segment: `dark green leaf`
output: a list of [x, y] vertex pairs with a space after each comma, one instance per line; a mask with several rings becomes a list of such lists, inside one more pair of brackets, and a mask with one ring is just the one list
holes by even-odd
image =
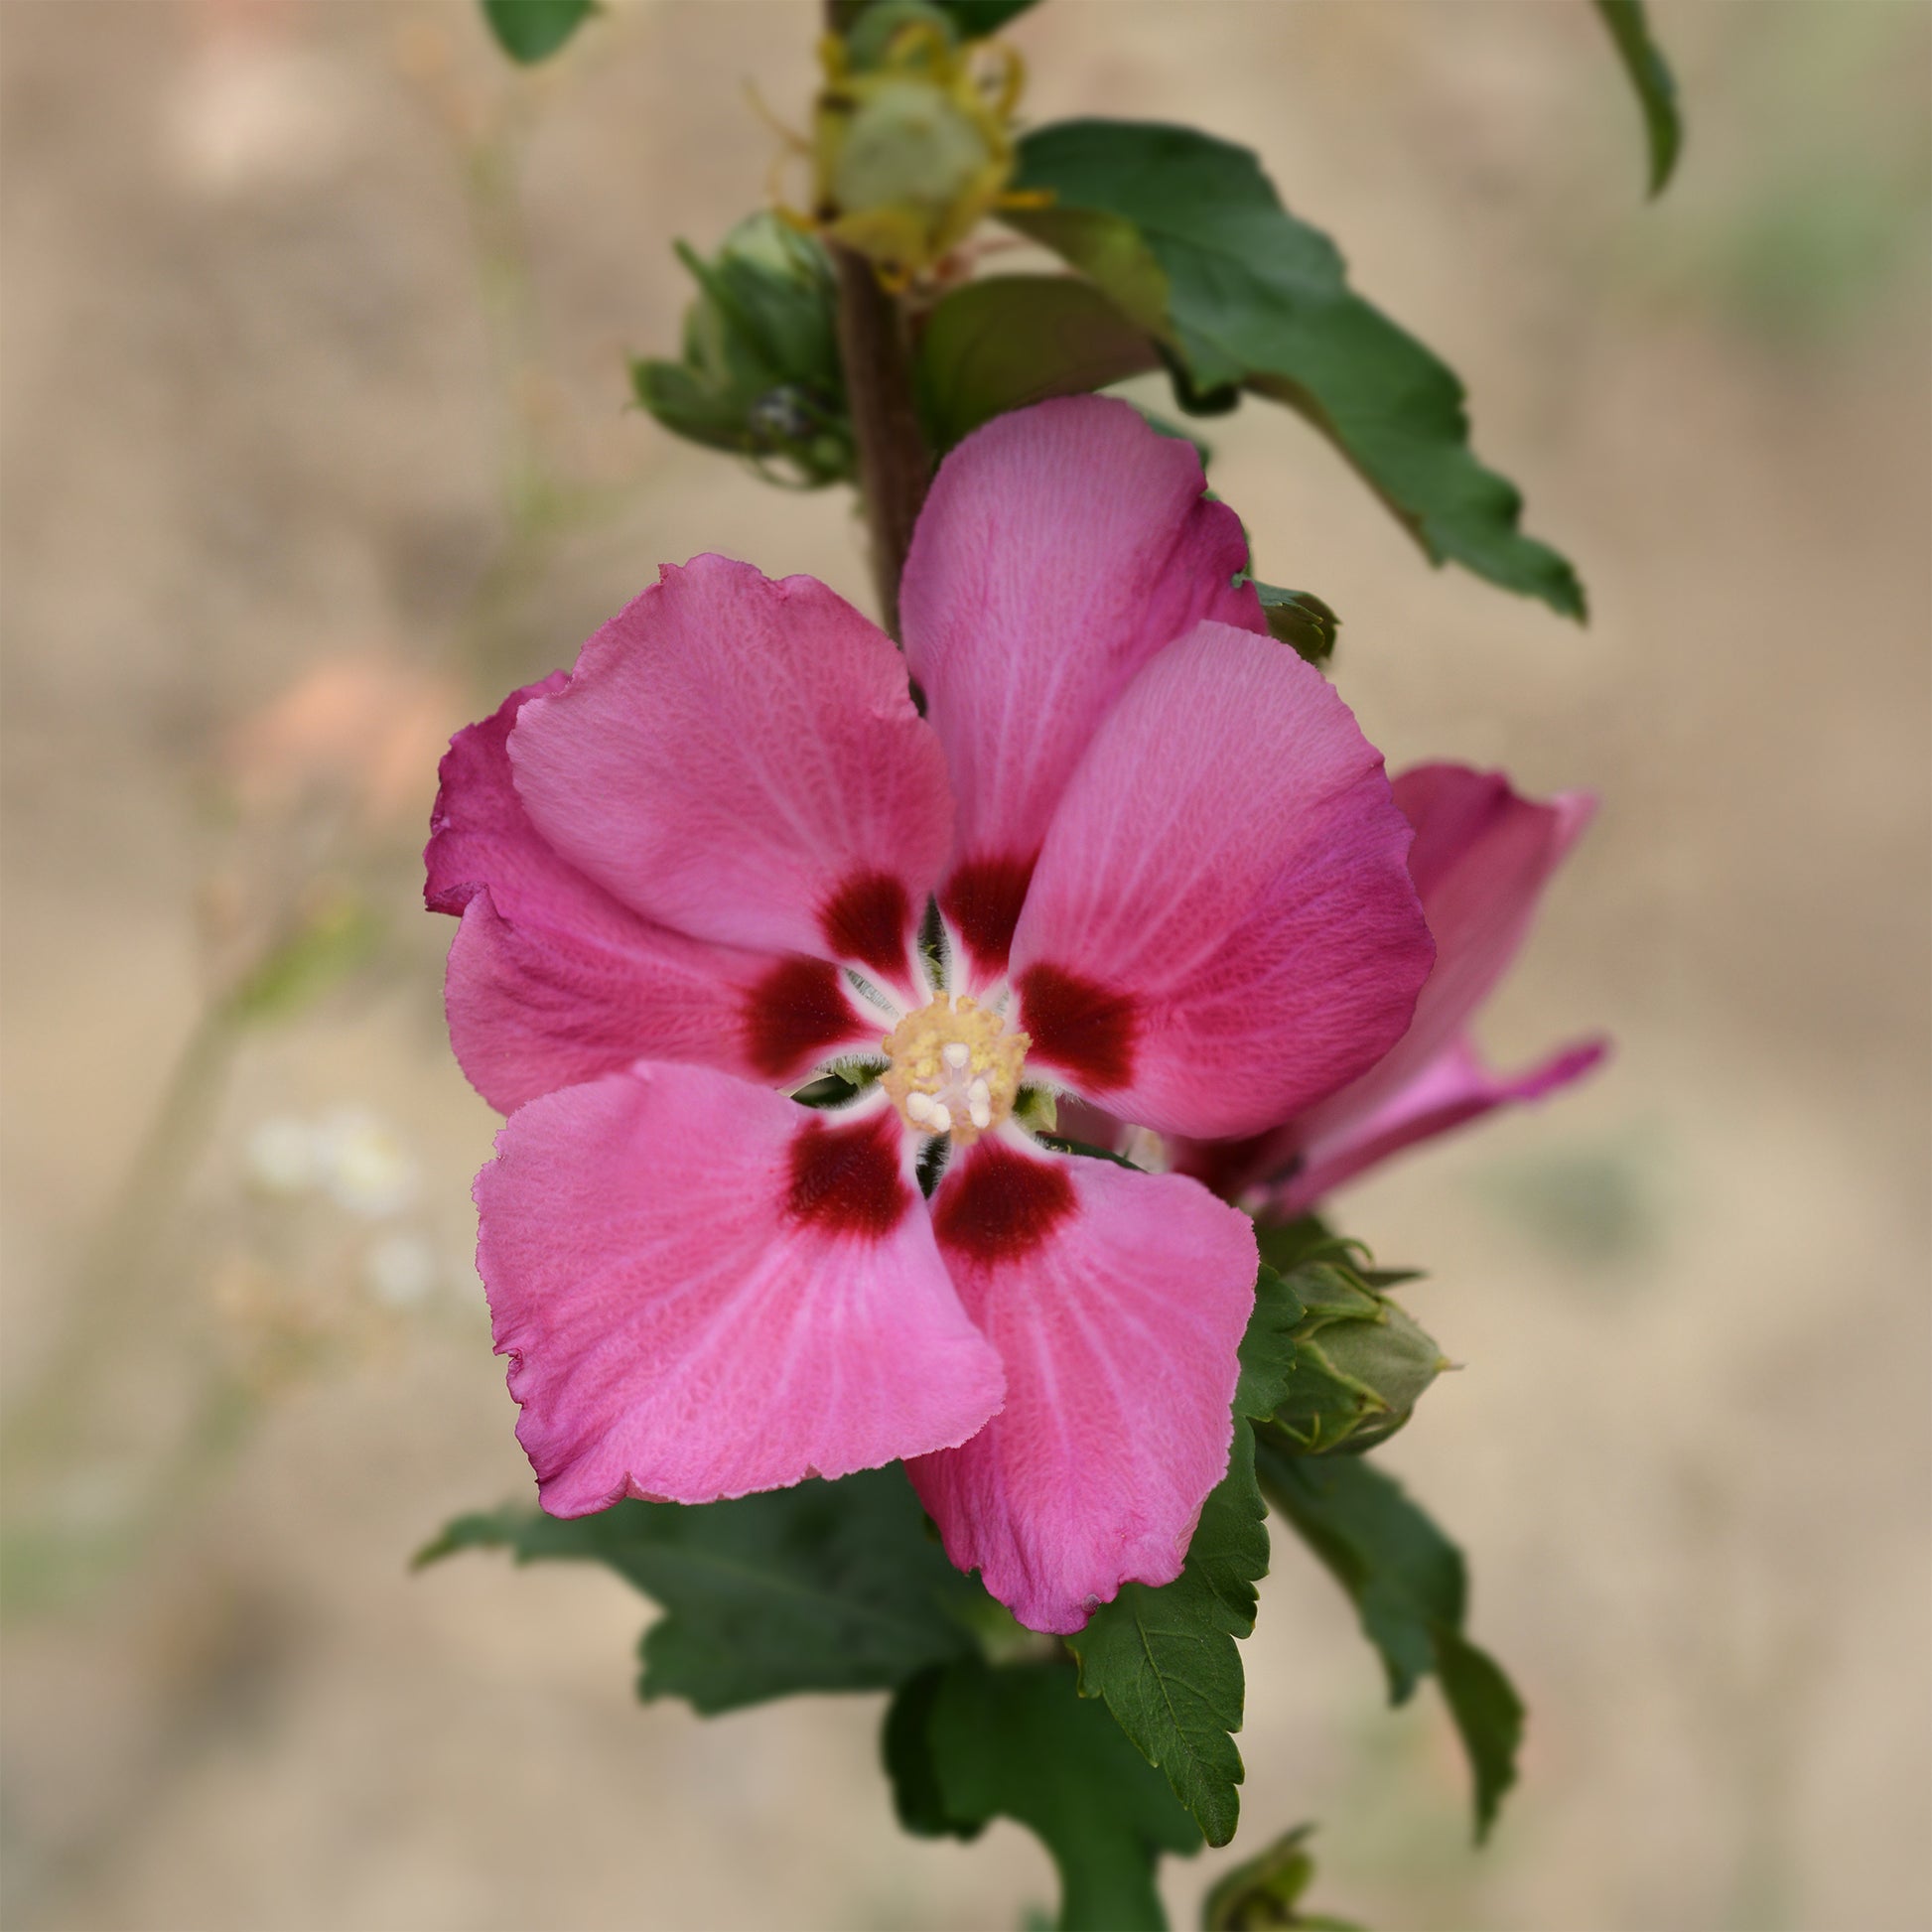
[[968, 40], [984, 38], [993, 34], [1036, 4], [1038, 0], [934, 0], [935, 5], [951, 19], [962, 38]]
[[1684, 136], [1674, 77], [1647, 26], [1643, 0], [1592, 0], [1597, 13], [1607, 28], [1639, 101], [1645, 124], [1649, 162], [1649, 192], [1653, 198], [1662, 192], [1673, 174]]
[[1037, 1834], [1053, 1859], [1062, 1883], [1061, 1932], [1160, 1932], [1166, 1923], [1153, 1875], [1161, 1853], [1192, 1854], [1201, 1840], [1193, 1823], [1104, 1711], [1077, 1696], [1074, 1672], [1057, 1660], [993, 1668], [978, 1658], [962, 1658], [916, 1678], [902, 1689], [887, 1715], [883, 1748], [900, 1820], [910, 1832], [971, 1839], [995, 1816], [1013, 1819]]
[[482, 0], [483, 15], [499, 47], [511, 58], [524, 66], [538, 64], [558, 52], [588, 17], [597, 10], [596, 0]]
[[1262, 1260], [1282, 1274], [1289, 1275], [1307, 1258], [1331, 1258], [1336, 1252], [1347, 1253], [1352, 1245], [1334, 1234], [1318, 1216], [1311, 1213], [1287, 1222], [1257, 1222], [1256, 1233]]
[[1283, 1281], [1264, 1265], [1258, 1280], [1256, 1306], [1242, 1346], [1229, 1470], [1202, 1509], [1180, 1578], [1160, 1588], [1127, 1583], [1113, 1601], [1096, 1609], [1084, 1630], [1066, 1640], [1079, 1661], [1081, 1695], [1104, 1700], [1125, 1732], [1167, 1777], [1211, 1844], [1226, 1844], [1236, 1829], [1243, 1767], [1231, 1734], [1241, 1726], [1244, 1684], [1237, 1639], [1252, 1633], [1256, 1608], [1256, 1583], [1268, 1568], [1269, 1547], [1262, 1498], [1255, 1479], [1252, 1418], [1268, 1415], [1284, 1397], [1294, 1358], [1293, 1328], [1303, 1309]]
[[1284, 1514], [1347, 1591], [1386, 1668], [1392, 1702], [1402, 1704], [1432, 1670], [1439, 1676], [1474, 1774], [1477, 1839], [1486, 1836], [1503, 1793], [1515, 1779], [1514, 1759], [1523, 1729], [1524, 1708], [1497, 1664], [1465, 1639], [1466, 1577], [1461, 1555], [1394, 1480], [1361, 1458], [1299, 1456], [1273, 1431], [1263, 1431], [1256, 1460], [1260, 1484], [1270, 1503]]
[[921, 14], [943, 16], [963, 41], [989, 37], [1018, 16], [1030, 10], [1038, 0], [834, 0], [832, 18], [836, 32], [848, 35], [868, 13], [915, 18]]
[[1335, 646], [1340, 621], [1330, 607], [1315, 595], [1255, 582], [1255, 588], [1273, 636], [1295, 649], [1306, 661], [1318, 666], [1327, 662]]
[[1256, 1857], [1231, 1869], [1213, 1886], [1202, 1905], [1203, 1932], [1264, 1932], [1271, 1928], [1294, 1928], [1298, 1932], [1360, 1932], [1348, 1922], [1323, 1915], [1310, 1916], [1298, 1910], [1300, 1899], [1314, 1875], [1314, 1863], [1306, 1847], [1314, 1827], [1306, 1824], [1288, 1831]]
[[1328, 237], [1287, 213], [1252, 153], [1187, 128], [1087, 119], [1042, 128], [1022, 140], [1016, 188], [1052, 194], [1050, 207], [1008, 211], [1002, 218], [1066, 257], [1102, 286], [1133, 322], [1161, 336], [1187, 373], [1189, 394], [1205, 399], [1236, 383], [1297, 409], [1333, 442], [1437, 562], [1451, 558], [1500, 586], [1540, 597], [1565, 615], [1584, 616], [1584, 594], [1573, 569], [1557, 552], [1519, 532], [1521, 497], [1513, 485], [1481, 466], [1470, 451], [1462, 385], [1441, 359], [1348, 288], [1341, 257]]
[[506, 1548], [521, 1562], [557, 1559], [602, 1562], [653, 1598], [665, 1612], [643, 1639], [641, 1697], [680, 1696], [707, 1714], [798, 1692], [891, 1689], [932, 1662], [972, 1649], [974, 1623], [1006, 1614], [947, 1562], [900, 1467], [701, 1506], [626, 1501], [594, 1515], [562, 1521], [522, 1507], [459, 1518], [416, 1559], [424, 1564], [468, 1548]]
[[1159, 357], [1148, 337], [1124, 318], [1117, 307], [1091, 283], [1065, 276], [995, 277], [967, 284], [941, 299], [927, 322], [918, 345], [917, 380], [929, 438], [941, 453], [993, 416], [1050, 397], [1089, 392], [1159, 366]]
[[1435, 1629], [1437, 1675], [1471, 1765], [1475, 1790], [1476, 1836], [1484, 1838], [1494, 1822], [1504, 1795], [1517, 1779], [1516, 1756], [1522, 1740], [1526, 1712], [1518, 1693], [1493, 1659], [1453, 1631], [1440, 1625]]

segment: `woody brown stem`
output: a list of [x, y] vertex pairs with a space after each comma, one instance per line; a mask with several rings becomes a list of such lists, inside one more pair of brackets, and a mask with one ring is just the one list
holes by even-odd
[[899, 634], [898, 588], [912, 532], [930, 478], [931, 464], [917, 412], [905, 321], [900, 303], [881, 286], [870, 260], [854, 251], [835, 245], [831, 249], [838, 277], [838, 338], [858, 460], [858, 483], [870, 538], [871, 558], [883, 625], [897, 638]]

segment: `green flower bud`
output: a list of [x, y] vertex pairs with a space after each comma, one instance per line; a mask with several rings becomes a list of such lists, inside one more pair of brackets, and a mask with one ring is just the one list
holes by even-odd
[[845, 407], [834, 321], [836, 295], [830, 267], [818, 243], [772, 213], [757, 213], [735, 226], [709, 262], [681, 243], [677, 253], [700, 287], [685, 316], [681, 360], [650, 359], [632, 363], [633, 385], [638, 401], [668, 429], [706, 446], [787, 466], [796, 481], [815, 485], [841, 481], [853, 473], [853, 443]]
[[1306, 1310], [1293, 1333], [1299, 1348], [1289, 1396], [1273, 1419], [1303, 1452], [1360, 1451], [1386, 1440], [1406, 1424], [1419, 1398], [1449, 1363], [1428, 1333], [1394, 1301], [1372, 1288], [1345, 1261], [1307, 1261], [1287, 1279]]

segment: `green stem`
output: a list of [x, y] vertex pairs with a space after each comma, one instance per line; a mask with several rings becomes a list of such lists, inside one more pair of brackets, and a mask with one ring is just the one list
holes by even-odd
[[10, 1482], [45, 1462], [86, 1429], [88, 1385], [94, 1366], [113, 1355], [106, 1343], [122, 1322], [135, 1317], [140, 1297], [155, 1286], [146, 1263], [210, 1128], [241, 1029], [228, 1001], [217, 1001], [205, 1012], [186, 1041], [125, 1176], [87, 1250], [65, 1307], [61, 1332], [29, 1389], [11, 1407], [4, 1422], [4, 1459]]

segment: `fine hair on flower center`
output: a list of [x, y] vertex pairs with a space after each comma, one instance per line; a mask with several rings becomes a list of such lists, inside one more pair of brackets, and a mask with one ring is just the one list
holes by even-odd
[[968, 1145], [1005, 1119], [1013, 1107], [1030, 1038], [1026, 1034], [1007, 1031], [999, 1015], [982, 1008], [968, 995], [953, 1001], [943, 991], [931, 1004], [906, 1016], [883, 1044], [890, 1066], [880, 1082], [908, 1124], [926, 1135], [950, 1134], [957, 1145]]

